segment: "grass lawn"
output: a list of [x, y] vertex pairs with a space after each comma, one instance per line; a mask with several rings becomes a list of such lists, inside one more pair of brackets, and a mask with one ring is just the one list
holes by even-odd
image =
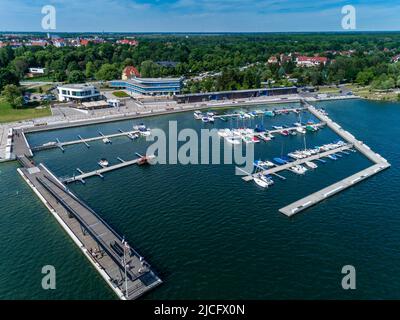
[[122, 91], [117, 91], [113, 92], [113, 95], [120, 98], [129, 97], [129, 96], [126, 92]]
[[398, 93], [390, 91], [385, 92], [383, 91], [370, 90], [370, 86], [366, 86], [350, 85], [350, 84], [345, 86], [355, 94], [366, 99], [382, 101], [399, 101], [399, 97]]
[[48, 107], [41, 109], [37, 109], [33, 107], [23, 107], [18, 109], [14, 109], [6, 102], [0, 98], [0, 123], [12, 122], [17, 121], [43, 117], [51, 115], [50, 107]]
[[336, 94], [340, 92], [340, 88], [332, 87], [319, 87], [318, 93], [325, 94]]
[[[42, 86], [30, 88], [23, 90], [31, 93], [41, 93], [45, 94], [49, 89], [53, 87], [53, 85], [42, 85]], [[40, 90], [41, 87], [41, 92]]]
[[49, 75], [41, 75], [43, 76], [29, 77], [25, 78], [21, 81], [33, 82], [42, 81], [49, 81], [49, 82], [53, 81], [53, 78]]

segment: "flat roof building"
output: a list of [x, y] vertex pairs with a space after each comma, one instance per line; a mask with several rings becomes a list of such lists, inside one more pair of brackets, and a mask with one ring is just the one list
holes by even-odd
[[131, 92], [132, 94], [151, 95], [153, 96], [158, 95], [175, 95], [181, 92], [183, 78], [141, 78], [136, 77], [126, 80], [114, 80], [109, 82], [109, 86], [113, 88], [121, 88]]
[[264, 96], [270, 96], [289, 95], [298, 93], [298, 88], [294, 86], [292, 87], [263, 88], [257, 89], [238, 90], [230, 91], [212, 92], [191, 94], [177, 95], [173, 98], [179, 103], [195, 103], [209, 101], [215, 101], [226, 100], [239, 99], [254, 98]]
[[89, 101], [98, 100], [100, 97], [100, 92], [96, 87], [92, 85], [82, 84], [70, 84], [66, 85], [57, 86], [58, 98], [59, 101]]

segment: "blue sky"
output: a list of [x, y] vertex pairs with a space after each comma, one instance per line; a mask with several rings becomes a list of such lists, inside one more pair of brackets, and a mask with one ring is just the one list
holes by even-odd
[[351, 0], [347, 1], [335, 0], [318, 1], [302, 0], [79, 0], [0, 0], [0, 31], [41, 31], [41, 22], [42, 18], [41, 9], [44, 5], [54, 5], [57, 11], [57, 32], [101, 31], [112, 32], [269, 32], [304, 31], [341, 31], [341, 8], [345, 5], [353, 5], [357, 11], [357, 30], [361, 31], [372, 30], [380, 31], [387, 30], [400, 30], [400, 0]]

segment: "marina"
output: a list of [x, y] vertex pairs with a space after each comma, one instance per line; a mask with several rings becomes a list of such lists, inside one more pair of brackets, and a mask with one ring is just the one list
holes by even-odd
[[[36, 183], [38, 183], [35, 187], [41, 192], [37, 193], [39, 199], [44, 198], [47, 203], [53, 202], [58, 202], [58, 205], [63, 206], [67, 216], [70, 209], [67, 208], [73, 208], [74, 202], [69, 202], [70, 200], [64, 203], [61, 201], [64, 197], [68, 198], [65, 194], [60, 192], [60, 195], [57, 195], [57, 191], [58, 187], [54, 185], [58, 185], [66, 190], [70, 192], [66, 187], [66, 184], [74, 182], [82, 182], [86, 179], [92, 177], [103, 177], [103, 174], [112, 171], [118, 171], [118, 169], [136, 164], [140, 158], [140, 154], [138, 154], [139, 159], [127, 160], [133, 157], [119, 152], [115, 154], [111, 158], [107, 151], [103, 151], [106, 153], [101, 153], [96, 157], [89, 159], [91, 161], [86, 161], [87, 165], [82, 167], [79, 163], [75, 167], [75, 168], [79, 167], [86, 170], [78, 170], [78, 175], [72, 177], [66, 178], [58, 178], [53, 174], [45, 167], [40, 164], [36, 165], [28, 158], [32, 157], [28, 154], [32, 153], [32, 150], [37, 151], [41, 151], [33, 147], [31, 151], [29, 144], [25, 142], [26, 138], [25, 139], [22, 130], [19, 136], [14, 135], [14, 145], [13, 143], [14, 150], [21, 150], [20, 153], [28, 155], [25, 157], [19, 157], [20, 162], [23, 163], [23, 168], [21, 170], [32, 167], [33, 168], [39, 168], [39, 170], [47, 176], [47, 178], [38, 176], [41, 179]], [[284, 163], [281, 165], [276, 165], [261, 172], [265, 173], [278, 179], [289, 180], [284, 183], [290, 183], [291, 177], [286, 178], [280, 174], [280, 173], [287, 169], [283, 166], [287, 166], [288, 168], [292, 167], [296, 165], [300, 165], [306, 167], [310, 172], [306, 175], [311, 176], [311, 170], [319, 171], [319, 168], [311, 168], [306, 162], [318, 163], [318, 167], [322, 167], [326, 163], [334, 162], [327, 158], [328, 155], [336, 155], [338, 160], [340, 160], [340, 154], [343, 158], [347, 158], [353, 154], [352, 150], [355, 149], [359, 151], [355, 144], [350, 143], [346, 138], [345, 145], [326, 151], [326, 153], [314, 154], [308, 157], [296, 160], [292, 159], [291, 163]], [[313, 205], [321, 201], [320, 199], [323, 195], [324, 199], [325, 199], [344, 190], [348, 187], [349, 181], [345, 182], [341, 180], [341, 184], [327, 190], [321, 189], [321, 194], [311, 194], [308, 199], [307, 197], [301, 200], [297, 203], [293, 203], [293, 206], [287, 206], [282, 208], [283, 213], [289, 216], [292, 216]], [[142, 294], [149, 291], [157, 285], [161, 283], [161, 280], [156, 276], [159, 279], [154, 282], [154, 286], [148, 286], [140, 284], [141, 289], [135, 293], [135, 291], [133, 288], [135, 285], [132, 281], [132, 283], [128, 282], [128, 291], [124, 289], [125, 285], [123, 276], [124, 272], [123, 267], [121, 270], [121, 265], [118, 266], [118, 263], [114, 261], [113, 268], [116, 268], [122, 276], [119, 277], [116, 281], [117, 285], [115, 286], [113, 290], [117, 295], [119, 297], [123, 299], [133, 299], [138, 297]], [[293, 120], [284, 122], [282, 117], [282, 124], [281, 128], [274, 129], [258, 132], [257, 133], [255, 129], [254, 132], [250, 132], [243, 134], [250, 137], [255, 135], [259, 135], [260, 139], [264, 134], [264, 137], [270, 137], [271, 134], [278, 135], [276, 138], [277, 140], [281, 139], [282, 143], [285, 143], [282, 141], [292, 141], [291, 144], [295, 142], [295, 141], [300, 142], [303, 136], [295, 137], [291, 138], [290, 135], [287, 137], [280, 137], [280, 133], [285, 130], [290, 131], [294, 130], [300, 127], [305, 128], [306, 124], [295, 125], [293, 126], [289, 124], [293, 122]], [[104, 133], [114, 132], [119, 128], [117, 127], [112, 130], [104, 130], [104, 128], [100, 128], [91, 134], [84, 133], [80, 132], [74, 133], [76, 137], [78, 133], [82, 139], [76, 139], [77, 143], [74, 144], [78, 145], [81, 144], [85, 145], [84, 141], [89, 144], [92, 141], [87, 141], [82, 137], [87, 136], [99, 134], [94, 141], [101, 141], [105, 137], [109, 137], [110, 141], [113, 138], [111, 133], [111, 135], [107, 134], [102, 135], [103, 131]], [[352, 186], [372, 175], [382, 170], [378, 167], [374, 167], [373, 172], [365, 172], [359, 175], [354, 176], [352, 180]], [[273, 189], [277, 189], [278, 186], [273, 186], [270, 180], [263, 181], [263, 179], [259, 179], [261, 180], [259, 191], [261, 191], [261, 188], [271, 188], [271, 190], [265, 192], [271, 192], [275, 193]], [[117, 278], [116, 273], [108, 272], [113, 276], [109, 276], [106, 274], [102, 276], [109, 285], [111, 289], [110, 283], [115, 283], [113, 279]], [[317, 116], [320, 122], [312, 125], [323, 127], [327, 125], [329, 126], [328, 122], [329, 118], [321, 117]], [[117, 248], [121, 245], [123, 249], [122, 242], [123, 237], [119, 236], [120, 240], [117, 246], [112, 245], [108, 245], [107, 250], [114, 250], [114, 252], [122, 252]], [[91, 145], [90, 150], [84, 152], [90, 153], [93, 148], [109, 150], [108, 145], [107, 147], [101, 143]], [[125, 127], [119, 126], [119, 127], [124, 129], [124, 130], [119, 131], [119, 135], [128, 137], [127, 133], [132, 132]], [[104, 156], [110, 160], [113, 158], [116, 158], [120, 163], [115, 165], [110, 161], [110, 163], [106, 162]], [[321, 134], [325, 137], [324, 131], [318, 134], [307, 133], [311, 138], [312, 141], [314, 138]], [[86, 240], [91, 239], [94, 235], [86, 231]], [[265, 147], [269, 147], [279, 144], [281, 142], [275, 143], [265, 144]], [[76, 148], [76, 150], [71, 149], [71, 153], [78, 152], [82, 153], [82, 149]], [[83, 222], [76, 218], [68, 218], [70, 219], [80, 221], [78, 225], [80, 229]], [[97, 245], [97, 249], [99, 248], [105, 252], [108, 252], [103, 248], [101, 244]], [[70, 152], [63, 154], [63, 156], [71, 159], [72, 155], [68, 156]], [[101, 167], [96, 170], [91, 169], [94, 165], [98, 165]], [[74, 141], [76, 140], [71, 139], [71, 134], [68, 139], [64, 139], [68, 142]], [[35, 173], [34, 172], [37, 169], [32, 169], [33, 171], [31, 174], [34, 176], [39, 174], [39, 172]], [[76, 190], [80, 191], [79, 190], [81, 184], [77, 183], [78, 189], [75, 189], [75, 185], [71, 186]], [[57, 176], [64, 177], [64, 173], [57, 172]], [[370, 158], [379, 159], [379, 155], [377, 158], [373, 155], [375, 154], [370, 154]], [[84, 248], [88, 248], [87, 251], [90, 249], [89, 243], [84, 245]], [[107, 184], [108, 179], [104, 179], [104, 186], [108, 185]], [[98, 269], [95, 267], [101, 275], [102, 266]], [[121, 143], [128, 144], [128, 141], [121, 140]], [[104, 168], [100, 165], [99, 161], [103, 161]], [[280, 154], [280, 151], [273, 151], [276, 155]], [[62, 213], [62, 208], [58, 206], [58, 211]], [[72, 216], [77, 215], [77, 213], [76, 212], [69, 214]], [[85, 256], [91, 256], [90, 254], [86, 254], [84, 249], [83, 251]], [[281, 156], [280, 158], [285, 161], [287, 161], [285, 157]], [[83, 187], [81, 188], [85, 188], [88, 190], [93, 188]], [[94, 265], [97, 263], [91, 257], [90, 259], [94, 261]], [[279, 145], [276, 149], [276, 145], [273, 150], [279, 149]], [[78, 238], [79, 241], [83, 241], [79, 236]], [[139, 270], [141, 265], [136, 265]], [[38, 145], [44, 145], [43, 141]], [[95, 251], [95, 255], [97, 255], [99, 251]], [[143, 153], [141, 149], [136, 150]], [[281, 123], [277, 123], [278, 128]], [[55, 131], [54, 136], [58, 135]], [[141, 170], [131, 170], [134, 171], [143, 171]], [[48, 154], [45, 152], [41, 153], [42, 154]], [[130, 128], [132, 128], [132, 124], [130, 124]], [[110, 176], [110, 180], [114, 177]], [[136, 282], [137, 286], [140, 282]], [[153, 128], [157, 126], [152, 125]], [[135, 150], [137, 145], [135, 143]], [[39, 159], [43, 157], [40, 155]], [[154, 275], [157, 274], [153, 271]], [[134, 279], [133, 275], [131, 279]], [[341, 161], [336, 161], [339, 163]], [[126, 291], [128, 293], [126, 296]], [[80, 247], [80, 244], [77, 245]], [[57, 143], [60, 141], [56, 141]], [[290, 175], [294, 176], [293, 174]], [[140, 246], [140, 239], [139, 244]]]

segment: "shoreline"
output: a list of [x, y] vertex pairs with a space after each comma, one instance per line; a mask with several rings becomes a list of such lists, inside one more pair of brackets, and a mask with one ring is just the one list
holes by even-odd
[[[248, 107], [266, 104], [277, 104], [298, 103], [302, 98], [309, 102], [326, 101], [333, 101], [355, 99], [361, 99], [357, 96], [340, 96], [321, 98], [307, 97], [305, 98], [298, 94], [294, 95], [274, 96], [269, 98], [234, 101], [192, 104], [184, 104], [162, 109], [155, 111], [152, 109], [148, 111], [115, 114], [111, 115], [106, 115], [98, 117], [85, 117], [75, 120], [55, 121], [52, 123], [45, 122], [41, 123], [36, 121], [42, 118], [27, 121], [24, 123], [14, 123], [2, 124], [0, 128], [3, 132], [3, 136], [8, 129], [19, 129], [25, 133], [29, 133], [49, 131], [63, 129], [107, 123], [136, 119], [141, 119], [154, 116], [159, 116], [177, 113], [208, 109], [219, 109], [239, 107]], [[15, 157], [13, 153], [9, 159], [4, 157], [6, 144], [6, 139], [1, 139], [1, 131], [0, 133], [0, 163], [11, 161], [15, 161]]]

